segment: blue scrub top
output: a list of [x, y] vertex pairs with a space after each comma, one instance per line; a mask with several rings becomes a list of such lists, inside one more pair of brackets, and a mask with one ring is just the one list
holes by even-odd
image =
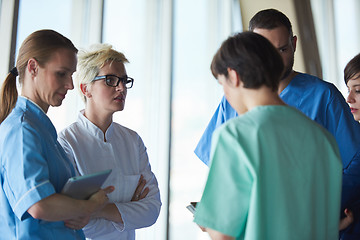
[[[342, 203], [342, 209], [350, 207], [360, 214], [360, 124], [355, 121], [348, 105], [342, 95], [334, 85], [311, 75], [299, 73], [292, 80], [286, 88], [281, 92], [280, 96], [285, 103], [298, 109], [310, 118], [318, 123], [328, 130], [335, 138], [339, 147], [343, 165], [343, 180]], [[209, 159], [212, 133], [216, 128], [228, 120], [237, 116], [236, 112], [230, 105], [224, 96], [216, 111], [207, 127], [196, 148], [195, 153], [205, 164], [209, 165]], [[360, 221], [357, 228], [359, 233], [358, 237], [360, 238]]]
[[74, 169], [57, 140], [57, 134], [55, 129], [49, 118], [37, 105], [23, 97], [19, 97], [15, 107], [8, 117], [4, 120], [0, 126], [0, 140], [1, 180], [0, 203], [0, 227], [1, 239], [85, 239], [84, 235], [81, 230], [75, 231], [64, 226], [64, 222], [51, 222], [35, 219], [27, 212], [28, 208], [37, 202], [55, 193], [59, 193], [68, 178], [75, 175]]
[[[326, 128], [336, 138], [340, 150], [344, 169], [347, 169], [352, 160], [356, 160], [357, 155], [360, 154], [360, 127], [359, 123], [355, 121], [345, 100], [342, 95], [333, 84], [324, 81], [316, 77], [306, 74], [300, 73], [295, 76], [287, 87], [281, 92], [280, 96], [285, 103], [298, 109], [310, 118]], [[209, 157], [212, 133], [219, 126], [230, 119], [237, 116], [236, 112], [227, 101], [224, 96], [208, 125], [195, 150], [195, 154], [206, 164], [209, 165]]]

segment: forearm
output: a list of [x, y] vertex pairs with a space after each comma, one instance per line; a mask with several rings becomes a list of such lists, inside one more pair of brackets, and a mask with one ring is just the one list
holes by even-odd
[[211, 239], [216, 240], [234, 240], [235, 238], [224, 234], [222, 233], [209, 228], [205, 228], [205, 231], [208, 232], [211, 238]]
[[94, 201], [80, 200], [75, 199], [59, 194], [54, 194], [50, 196], [41, 200], [33, 205], [28, 209], [28, 213], [34, 218], [43, 220], [48, 221], [63, 221], [69, 219], [81, 217], [88, 216], [93, 212], [97, 210], [100, 206]]
[[[124, 203], [116, 203], [116, 205], [123, 218], [126, 222], [126, 229], [136, 229], [150, 226], [155, 223], [159, 215], [161, 204], [160, 196], [156, 178], [149, 168], [144, 171], [140, 172], [146, 181], [146, 185], [144, 186], [143, 190], [147, 192], [141, 199], [137, 198], [133, 196], [132, 201]], [[138, 194], [140, 197], [142, 194], [136, 190], [134, 193], [134, 195]]]
[[119, 223], [123, 223], [123, 221], [120, 213], [118, 209], [114, 203], [109, 203], [103, 208], [99, 211], [93, 214], [92, 217], [93, 218], [101, 218], [111, 221]]
[[[139, 201], [133, 201], [125, 203], [109, 203], [103, 208], [99, 211], [95, 212], [90, 218], [98, 218], [114, 222], [121, 224], [124, 224], [123, 219], [121, 213], [122, 211], [127, 217], [127, 226], [131, 229], [135, 229], [151, 225], [155, 222], [158, 216], [160, 209], [161, 204], [160, 200], [154, 199], [150, 200], [145, 198], [145, 200]], [[118, 210], [121, 209], [121, 212]]]
[[154, 202], [146, 198], [140, 201], [123, 203], [116, 204], [125, 222], [126, 228], [128, 230], [137, 229], [150, 226], [155, 223], [159, 215], [161, 205], [159, 201]]
[[358, 174], [354, 174], [355, 172], [360, 173], [360, 168], [355, 168], [351, 165], [347, 170], [346, 168], [346, 172], [351, 172], [349, 173], [345, 173], [345, 171], [343, 175], [342, 188], [342, 197], [341, 210], [343, 210], [346, 208], [354, 208], [358, 209], [358, 208], [360, 201], [360, 175]]

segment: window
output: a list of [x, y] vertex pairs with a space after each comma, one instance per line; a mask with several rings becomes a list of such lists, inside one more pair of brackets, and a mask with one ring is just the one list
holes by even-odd
[[[212, 76], [209, 68], [212, 57], [222, 41], [230, 34], [241, 29], [241, 24], [239, 4], [237, 0], [207, 0], [193, 1], [189, 0], [173, 1], [161, 0], [155, 1], [139, 0], [135, 1], [115, 0], [71, 1], [21, 0], [20, 4], [17, 43], [17, 50], [24, 39], [33, 31], [46, 28], [54, 29], [71, 39], [78, 48], [87, 47], [92, 43], [101, 42], [112, 44], [114, 48], [124, 53], [131, 63], [126, 64], [127, 74], [135, 79], [133, 88], [129, 89], [125, 109], [113, 116], [115, 121], [138, 132], [147, 147], [151, 165], [159, 183], [163, 205], [159, 219], [154, 226], [136, 231], [137, 239], [208, 239], [208, 235], [202, 232], [192, 220], [192, 215], [186, 208], [190, 201], [199, 201], [206, 180], [208, 168], [192, 152], [222, 96], [222, 88]], [[76, 120], [79, 110], [84, 107], [76, 89], [68, 93], [61, 107], [50, 108], [48, 114], [58, 132]], [[97, 23], [102, 22], [99, 26], [92, 24], [93, 18], [97, 18]]]
[[[18, 29], [16, 45], [16, 57], [20, 46], [23, 41], [28, 35], [37, 30], [44, 29], [52, 29], [71, 39], [72, 25], [71, 18], [72, 20], [72, 1], [70, 0], [57, 1], [37, 0], [20, 0], [19, 10]], [[76, 89], [68, 93], [61, 107], [53, 108], [49, 108], [48, 116], [52, 121], [58, 132], [76, 120], [78, 111], [76, 107], [77, 107], [73, 100], [77, 98], [77, 94]], [[77, 102], [81, 104], [81, 100]]]
[[360, 52], [360, 45], [359, 43], [360, 31], [357, 24], [359, 19], [358, 14], [360, 7], [359, 1], [355, 0], [335, 0], [331, 1], [321, 0], [322, 1], [312, 0], [311, 2], [316, 30], [318, 43], [323, 70], [323, 75], [325, 80], [334, 83], [346, 97], [347, 90], [343, 78], [343, 71], [346, 65], [354, 56]]
[[[193, 151], [201, 135], [218, 104], [222, 95], [222, 88], [212, 76], [209, 67], [213, 55], [222, 42], [234, 29], [238, 31], [241, 24], [240, 17], [237, 1], [192, 1], [188, 0], [173, 1], [173, 6], [166, 4], [170, 1], [126, 1], [106, 0], [104, 11], [104, 27], [103, 42], [111, 44], [124, 53], [131, 62], [126, 66], [128, 75], [135, 78], [134, 88], [129, 90], [125, 109], [116, 116], [114, 120], [137, 131], [142, 137], [148, 149], [149, 158], [154, 172], [158, 178], [163, 205], [159, 219], [155, 226], [137, 232], [137, 238], [142, 239], [149, 239], [149, 235], [158, 237], [153, 239], [165, 239], [167, 215], [169, 213], [168, 239], [196, 239], [209, 238], [192, 221], [192, 215], [185, 207], [192, 201], [199, 201], [206, 179], [208, 167], [195, 157]], [[167, 201], [168, 196], [168, 174], [170, 174], [170, 202]], [[237, 21], [232, 21], [233, 11], [238, 18]], [[171, 150], [169, 144], [169, 134], [171, 138]], [[169, 212], [166, 211], [169, 203]], [[171, 167], [168, 173], [169, 163]], [[165, 234], [159, 235], [159, 231]]]
[[193, 152], [201, 136], [217, 107], [223, 94], [223, 90], [211, 73], [210, 64], [213, 56], [221, 44], [230, 34], [241, 30], [240, 9], [237, 1], [210, 1], [202, 0], [198, 1], [186, 0], [174, 1], [174, 40], [173, 71], [172, 136], [170, 184], [170, 200], [169, 239], [173, 240], [194, 239], [209, 239], [208, 234], [201, 231], [193, 221], [193, 216], [185, 207], [193, 201], [200, 201], [204, 186], [207, 179], [208, 167], [197, 158]]
[[167, 199], [168, 185], [170, 118], [170, 96], [171, 76], [170, 72], [171, 60], [171, 8], [170, 1], [152, 1], [140, 0], [136, 1], [118, 0], [106, 0], [104, 6], [103, 42], [111, 44], [117, 50], [124, 53], [130, 63], [125, 65], [128, 76], [134, 77], [134, 86], [128, 90], [126, 102], [124, 110], [113, 115], [115, 121], [138, 132], [142, 138], [147, 149], [152, 170], [156, 176], [158, 181], [162, 203], [161, 214], [153, 227], [136, 230], [137, 239], [165, 239], [167, 227]]

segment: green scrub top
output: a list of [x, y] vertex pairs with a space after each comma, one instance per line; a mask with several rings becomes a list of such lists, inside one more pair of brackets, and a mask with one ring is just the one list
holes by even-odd
[[340, 202], [342, 171], [342, 165], [336, 141], [329, 132], [294, 108], [286, 106], [259, 106], [240, 116], [229, 121], [214, 132], [211, 151], [211, 165], [207, 181], [202, 198], [196, 209], [194, 221], [201, 226], [213, 229], [237, 239], [260, 240], [268, 239], [285, 240], [338, 239], [338, 229], [340, 213]]

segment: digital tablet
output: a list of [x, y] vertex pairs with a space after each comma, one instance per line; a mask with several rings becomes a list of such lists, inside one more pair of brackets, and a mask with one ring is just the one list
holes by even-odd
[[72, 197], [72, 198], [84, 200], [89, 198], [91, 195], [100, 190], [101, 187], [111, 172], [111, 169], [91, 174], [80, 176], [72, 177], [68, 179], [61, 192], [63, 194]]
[[193, 214], [195, 214], [197, 202], [192, 202], [187, 206], [185, 207]]

